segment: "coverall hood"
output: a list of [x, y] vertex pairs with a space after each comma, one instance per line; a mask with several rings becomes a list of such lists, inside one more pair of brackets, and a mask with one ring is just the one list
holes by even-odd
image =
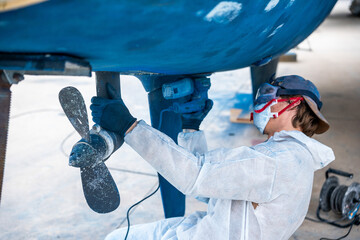
[[324, 167], [329, 164], [329, 163], [335, 159], [334, 153], [333, 153], [332, 149], [314, 139], [307, 137], [306, 135], [299, 131], [282, 131], [280, 132], [276, 132], [273, 137], [275, 141], [284, 141], [284, 139], [289, 138], [294, 138], [307, 148], [311, 154], [313, 158], [313, 162], [314, 170], [315, 171]]

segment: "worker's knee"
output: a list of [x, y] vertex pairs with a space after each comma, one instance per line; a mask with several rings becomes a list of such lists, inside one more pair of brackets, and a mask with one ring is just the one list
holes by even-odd
[[120, 228], [122, 229], [118, 229], [112, 232], [106, 236], [105, 240], [121, 240], [125, 239], [126, 234], [127, 230], [127, 228]]
[[[158, 226], [156, 222], [152, 223], [142, 224], [135, 225], [130, 227], [129, 232], [127, 238], [127, 240], [137, 240], [141, 239], [156, 240], [160, 238], [157, 234], [158, 232]], [[127, 232], [127, 227], [126, 227], [115, 230], [106, 236], [105, 240], [124, 240]]]
[[[127, 240], [137, 240], [142, 239], [153, 240], [157, 240], [166, 235], [168, 239], [176, 235], [175, 227], [183, 221], [184, 217], [179, 217], [175, 218], [163, 219], [163, 220], [151, 223], [135, 225], [130, 227], [130, 230], [128, 235]], [[127, 227], [119, 229], [112, 232], [106, 236], [105, 240], [122, 240], [126, 237]]]

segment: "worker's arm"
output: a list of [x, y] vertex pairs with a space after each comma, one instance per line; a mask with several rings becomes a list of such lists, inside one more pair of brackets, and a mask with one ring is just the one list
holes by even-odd
[[[207, 146], [207, 144], [204, 132], [200, 130], [200, 131], [186, 129], [184, 130], [178, 134], [178, 145], [184, 148], [194, 154], [194, 155], [199, 154], [203, 154], [207, 152], [208, 151]], [[206, 203], [210, 202], [208, 197], [203, 197], [195, 196], [196, 199], [202, 202]]]
[[[274, 159], [266, 155], [247, 147], [238, 148], [232, 150], [220, 149], [204, 154], [194, 154], [187, 150], [177, 145], [171, 138], [149, 126], [144, 122], [135, 123], [136, 119], [132, 116], [120, 97], [110, 85], [107, 85], [108, 92], [112, 99], [105, 99], [97, 97], [92, 98], [92, 105], [90, 106], [94, 122], [106, 129], [117, 133], [121, 136], [125, 136], [125, 141], [131, 146], [163, 176], [183, 193], [194, 196], [246, 200], [259, 203], [270, 200], [272, 187], [274, 181], [276, 165]], [[190, 125], [185, 128], [197, 129], [202, 120], [211, 108], [212, 102], [208, 101], [207, 106], [201, 111], [190, 115]], [[126, 132], [132, 127], [134, 128], [127, 135]]]
[[184, 148], [179, 146], [169, 137], [146, 124], [144, 121], [140, 121], [134, 129], [125, 136], [125, 141], [173, 185], [185, 194], [195, 196], [240, 200], [246, 200], [259, 203], [266, 202], [271, 200], [271, 193], [276, 171], [276, 162], [274, 158], [254, 150], [248, 147], [244, 147], [233, 149], [219, 149], [203, 154], [194, 154]]

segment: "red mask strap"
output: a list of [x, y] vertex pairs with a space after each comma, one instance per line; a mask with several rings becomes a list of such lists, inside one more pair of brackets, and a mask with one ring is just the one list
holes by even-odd
[[264, 106], [264, 107], [258, 110], [254, 110], [255, 113], [261, 113], [263, 111], [270, 105], [275, 101], [280, 101], [276, 99], [273, 99], [270, 101], [265, 105]]
[[[255, 113], [260, 113], [262, 112], [275, 101], [278, 102], [292, 101], [294, 101], [280, 111], [279, 111], [277, 115], [274, 115], [274, 118], [276, 118], [299, 101], [301, 101], [305, 99], [302, 97], [292, 97], [294, 98], [282, 99], [273, 99], [267, 103], [264, 107], [258, 110], [254, 110]], [[253, 119], [253, 113], [251, 113], [250, 120], [251, 122]]]
[[295, 98], [283, 99], [278, 100], [278, 102], [291, 101], [293, 100], [293, 102], [291, 103], [283, 109], [282, 110], [278, 112], [278, 116], [279, 116], [288, 109], [290, 108], [298, 102], [304, 100], [304, 98], [302, 97], [293, 97]]

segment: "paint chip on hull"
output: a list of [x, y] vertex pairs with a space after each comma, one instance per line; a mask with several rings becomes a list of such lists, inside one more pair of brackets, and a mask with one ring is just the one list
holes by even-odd
[[268, 37], [270, 37], [276, 34], [279, 29], [283, 27], [284, 24], [282, 24], [280, 25], [269, 34]]
[[234, 20], [239, 15], [242, 8], [242, 4], [237, 2], [226, 1], [222, 1], [224, 2], [221, 2], [212, 9], [204, 18], [204, 20], [210, 22], [214, 22], [223, 24], [227, 24]]
[[276, 7], [279, 2], [279, 0], [270, 0], [270, 2], [269, 2], [264, 10], [264, 11], [268, 12], [272, 10], [272, 9]]

